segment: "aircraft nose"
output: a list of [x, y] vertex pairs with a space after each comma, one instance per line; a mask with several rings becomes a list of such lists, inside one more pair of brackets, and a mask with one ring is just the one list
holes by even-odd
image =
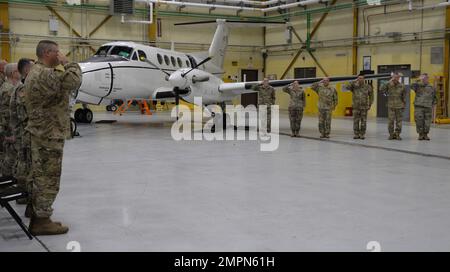
[[174, 72], [169, 78], [169, 82], [173, 85], [171, 86], [177, 87], [181, 89], [188, 87], [187, 84], [187, 78], [182, 76], [182, 73], [177, 71], [178, 72]]
[[111, 69], [108, 63], [81, 63], [80, 66], [83, 75], [82, 78], [82, 82], [79, 91], [84, 93], [98, 97], [106, 97], [111, 93], [113, 78], [111, 74]]

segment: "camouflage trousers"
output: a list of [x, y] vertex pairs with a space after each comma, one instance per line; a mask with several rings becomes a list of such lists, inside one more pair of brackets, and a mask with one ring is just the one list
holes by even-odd
[[0, 168], [0, 172], [5, 176], [13, 176], [13, 172], [16, 159], [17, 155], [17, 152], [13, 143], [3, 142], [3, 154]]
[[[266, 105], [267, 111], [267, 115], [262, 114], [260, 117], [260, 124], [262, 128], [266, 128], [269, 133], [271, 132], [271, 104], [263, 104], [261, 105]], [[264, 124], [266, 124], [266, 127], [264, 127]]]
[[353, 127], [355, 136], [356, 135], [365, 135], [366, 131], [367, 123], [367, 116], [368, 110], [366, 109], [353, 109], [353, 113], [354, 123]]
[[400, 108], [388, 108], [388, 130], [390, 135], [394, 135], [394, 133], [399, 135], [401, 133], [402, 129], [402, 125], [403, 113], [404, 109]]
[[2, 169], [2, 167], [1, 167], [3, 164], [5, 153], [4, 155], [3, 145], [4, 143], [3, 136], [0, 135], [0, 176], [4, 176]]
[[415, 111], [414, 115], [416, 124], [416, 129], [418, 134], [428, 134], [430, 130], [430, 128], [432, 121], [432, 108], [423, 107], [417, 106], [415, 106]]
[[64, 145], [64, 140], [53, 140], [31, 136], [31, 156], [32, 160], [31, 169], [32, 178], [33, 178], [31, 195], [34, 214], [39, 218], [43, 218], [50, 217], [53, 212], [52, 206], [59, 191], [62, 166], [63, 151]]
[[332, 110], [328, 109], [319, 109], [319, 130], [320, 134], [325, 136], [330, 134], [331, 130], [331, 124], [332, 114]]
[[291, 129], [293, 134], [298, 134], [300, 130], [301, 126], [301, 122], [303, 117], [303, 108], [299, 107], [289, 107], [289, 113], [290, 123]]
[[31, 196], [32, 186], [32, 176], [30, 171], [32, 162], [31, 157], [31, 146], [29, 134], [27, 138], [24, 137], [17, 140], [16, 148], [17, 152], [17, 157], [14, 169], [14, 175], [17, 180], [18, 185], [25, 189]]

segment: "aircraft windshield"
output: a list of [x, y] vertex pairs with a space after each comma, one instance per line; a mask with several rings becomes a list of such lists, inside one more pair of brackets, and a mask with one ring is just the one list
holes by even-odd
[[109, 53], [108, 52], [111, 48], [111, 46], [102, 46], [102, 48], [101, 46], [95, 54], [95, 56], [105, 56]]
[[130, 59], [133, 48], [132, 48], [125, 46], [116, 46], [110, 51], [109, 55], [116, 56], [124, 57], [125, 58]]
[[106, 46], [101, 46], [93, 56], [83, 61], [84, 62], [103, 62], [124, 61], [129, 61], [131, 58], [131, 53], [133, 52], [133, 48], [125, 46], [113, 46], [110, 45]]

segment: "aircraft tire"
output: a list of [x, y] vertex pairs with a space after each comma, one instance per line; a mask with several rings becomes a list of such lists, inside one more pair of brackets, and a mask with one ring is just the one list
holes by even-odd
[[84, 109], [77, 109], [74, 114], [74, 118], [77, 123], [84, 123]]
[[83, 119], [84, 123], [88, 123], [88, 124], [92, 122], [93, 118], [93, 112], [89, 109], [84, 109], [83, 112]]

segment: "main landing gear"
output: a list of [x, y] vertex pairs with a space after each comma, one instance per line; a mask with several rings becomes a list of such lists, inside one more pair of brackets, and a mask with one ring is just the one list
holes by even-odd
[[81, 108], [76, 110], [74, 115], [76, 123], [91, 123], [93, 119], [93, 113], [90, 109], [86, 108]]

